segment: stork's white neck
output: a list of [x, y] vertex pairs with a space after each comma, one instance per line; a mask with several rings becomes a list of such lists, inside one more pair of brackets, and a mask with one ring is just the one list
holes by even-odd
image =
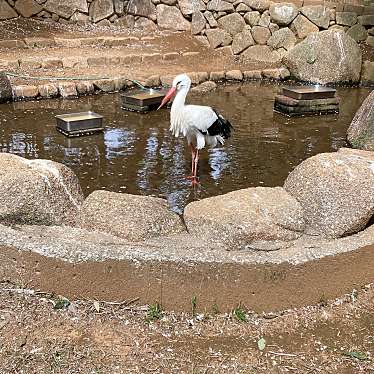
[[186, 130], [185, 125], [183, 119], [183, 109], [185, 105], [185, 100], [190, 87], [191, 86], [187, 86], [181, 88], [177, 93], [171, 107], [170, 120], [171, 124], [170, 127], [170, 131], [177, 137], [181, 131], [182, 135], [186, 135]]
[[178, 112], [183, 108], [185, 104], [185, 100], [189, 90], [189, 87], [182, 87], [177, 93], [171, 107], [171, 112], [174, 113]]

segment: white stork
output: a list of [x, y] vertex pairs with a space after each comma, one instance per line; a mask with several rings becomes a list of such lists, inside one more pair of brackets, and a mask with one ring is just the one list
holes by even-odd
[[214, 109], [212, 107], [196, 105], [185, 105], [185, 100], [191, 85], [191, 79], [185, 74], [180, 74], [174, 78], [171, 88], [167, 93], [158, 109], [163, 106], [176, 94], [175, 98], [171, 107], [170, 124], [170, 130], [176, 138], [181, 134], [186, 137], [192, 154], [192, 176], [187, 178], [192, 179], [193, 184], [197, 183], [197, 171], [199, 156], [199, 150], [203, 149], [206, 144], [213, 147], [219, 143], [223, 146], [225, 139], [229, 138], [233, 128], [229, 121], [228, 121]]

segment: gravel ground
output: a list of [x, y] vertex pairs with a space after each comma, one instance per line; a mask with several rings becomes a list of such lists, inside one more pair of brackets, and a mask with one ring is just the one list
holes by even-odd
[[195, 300], [191, 300], [191, 312], [181, 314], [165, 313], [154, 306], [138, 306], [135, 299], [116, 303], [106, 303], [95, 300], [81, 300], [69, 301], [59, 296], [42, 293], [3, 281], [0, 285], [0, 323], [1, 339], [0, 362], [0, 373], [244, 373], [252, 374], [261, 373], [341, 373], [374, 373], [372, 358], [374, 350], [374, 291], [369, 284], [337, 300], [328, 301], [321, 298], [320, 305], [267, 314], [257, 315], [243, 305], [227, 314], [222, 314], [217, 310], [210, 310], [200, 314], [194, 313]]

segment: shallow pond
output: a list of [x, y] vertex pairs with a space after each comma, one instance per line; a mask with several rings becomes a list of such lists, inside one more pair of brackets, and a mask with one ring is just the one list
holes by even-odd
[[[254, 82], [241, 85], [222, 86], [212, 93], [203, 96], [189, 95], [188, 102], [214, 106], [235, 126], [233, 137], [222, 147], [202, 151], [199, 172], [201, 184], [196, 189], [183, 177], [190, 174], [191, 156], [183, 138], [175, 139], [169, 132], [169, 110], [165, 109], [147, 114], [138, 114], [121, 110], [119, 94], [86, 97], [75, 100], [50, 100], [4, 104], [0, 105], [0, 151], [13, 153], [28, 158], [44, 158], [63, 163], [74, 170], [86, 195], [99, 188], [110, 191], [159, 196], [167, 198], [174, 211], [181, 212], [186, 204], [193, 200], [252, 186], [273, 186], [282, 185], [289, 172], [303, 160], [318, 153], [331, 151], [345, 145], [346, 130], [357, 109], [370, 91], [364, 88], [337, 88], [338, 95], [341, 99], [340, 114], [297, 118], [289, 118], [273, 112], [274, 95], [280, 90], [280, 86], [267, 83]], [[104, 116], [105, 132], [97, 135], [70, 139], [56, 132], [54, 115], [91, 110]]]

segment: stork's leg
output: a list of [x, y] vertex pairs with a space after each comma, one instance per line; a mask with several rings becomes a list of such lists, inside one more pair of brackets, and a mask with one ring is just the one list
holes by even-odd
[[197, 184], [198, 182], [197, 172], [198, 166], [199, 156], [199, 152], [197, 148], [196, 151], [194, 160], [194, 164], [193, 177], [192, 182], [193, 184]]
[[189, 144], [189, 146], [191, 150], [191, 175], [186, 177], [188, 179], [194, 179], [195, 171], [195, 163], [196, 151], [197, 151], [193, 144]]

